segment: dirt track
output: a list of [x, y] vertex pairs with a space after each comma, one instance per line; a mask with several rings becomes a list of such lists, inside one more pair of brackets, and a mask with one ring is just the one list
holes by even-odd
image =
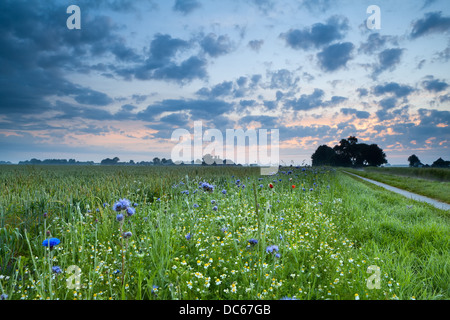
[[437, 200], [420, 195], [407, 191], [373, 180], [345, 171], [342, 171], [350, 175], [352, 175], [361, 179], [382, 187], [388, 190], [402, 195], [413, 200], [424, 202], [426, 202], [434, 206], [439, 209], [444, 210], [450, 210], [450, 204], [438, 201]]

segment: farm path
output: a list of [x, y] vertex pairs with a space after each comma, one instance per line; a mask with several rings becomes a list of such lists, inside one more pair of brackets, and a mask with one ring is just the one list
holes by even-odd
[[426, 202], [434, 206], [439, 209], [448, 211], [449, 209], [450, 211], [450, 204], [445, 203], [437, 200], [420, 195], [401, 189], [367, 178], [345, 171], [342, 171], [348, 174], [369, 182], [382, 187], [388, 190], [402, 195], [413, 200], [424, 202]]

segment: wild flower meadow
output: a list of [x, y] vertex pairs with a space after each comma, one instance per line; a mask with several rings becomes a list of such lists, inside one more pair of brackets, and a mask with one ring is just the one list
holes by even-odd
[[[257, 171], [250, 168], [113, 168], [55, 169], [25, 167], [1, 171], [4, 179], [0, 201], [1, 229], [0, 291], [2, 299], [119, 300], [200, 299], [204, 300], [357, 299], [448, 299], [449, 270], [444, 267], [448, 264], [448, 215], [426, 207], [408, 208], [402, 199], [391, 198], [330, 168], [283, 167], [274, 176], [259, 176]], [[164, 175], [163, 170], [173, 170]]]

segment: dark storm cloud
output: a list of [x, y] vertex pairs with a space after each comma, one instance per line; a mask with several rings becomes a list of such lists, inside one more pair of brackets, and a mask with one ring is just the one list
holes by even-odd
[[164, 112], [177, 112], [182, 111], [189, 112], [193, 120], [194, 121], [203, 119], [212, 119], [217, 116], [233, 111], [235, 107], [231, 104], [220, 100], [198, 100], [176, 99], [167, 99], [150, 105], [144, 110], [137, 114], [137, 119], [144, 121], [154, 121], [158, 116]]
[[252, 75], [251, 77], [245, 76], [240, 77], [234, 81], [224, 81], [211, 87], [212, 88], [204, 87], [200, 88], [196, 93], [198, 96], [210, 99], [221, 98], [241, 98], [246, 96], [252, 92], [258, 87], [261, 80], [261, 75]]
[[215, 98], [223, 96], [228, 96], [232, 94], [233, 88], [233, 82], [231, 81], [225, 81], [221, 83], [214, 86], [210, 89], [204, 87], [197, 91], [197, 95], [206, 97], [211, 98]]
[[285, 40], [286, 44], [287, 45], [294, 49], [300, 49], [307, 50], [311, 48], [320, 48], [329, 44], [337, 40], [343, 39], [346, 33], [349, 28], [347, 19], [337, 16], [333, 16], [328, 19], [325, 24], [321, 23], [317, 23], [308, 28], [301, 29], [290, 29], [288, 32], [280, 34], [280, 37]]
[[329, 100], [323, 100], [325, 92], [321, 89], [315, 88], [313, 92], [309, 95], [303, 94], [297, 99], [286, 100], [284, 104], [288, 107], [292, 107], [295, 110], [300, 110], [305, 111], [315, 109], [321, 107], [332, 107], [341, 103], [347, 100], [347, 98], [338, 96], [334, 96]]
[[366, 111], [362, 111], [352, 108], [341, 108], [340, 112], [341, 111], [344, 115], [354, 115], [359, 119], [366, 119], [370, 117], [370, 113]]
[[389, 83], [381, 84], [374, 87], [372, 91], [377, 96], [388, 94], [392, 94], [399, 98], [404, 97], [406, 97], [415, 91], [416, 90], [412, 87], [407, 85], [402, 85], [395, 82], [391, 82]]
[[319, 61], [319, 65], [323, 71], [332, 72], [337, 70], [346, 66], [347, 62], [352, 59], [352, 53], [354, 46], [351, 42], [347, 42], [343, 43], [339, 43], [331, 45], [325, 48], [316, 55]]
[[178, 113], [173, 113], [166, 116], [160, 118], [158, 122], [164, 123], [166, 126], [169, 125], [172, 127], [182, 127], [187, 125], [189, 121], [189, 119], [188, 115], [184, 112], [180, 112]]
[[199, 43], [204, 52], [210, 56], [215, 58], [219, 56], [227, 54], [234, 50], [234, 45], [228, 35], [222, 35], [218, 36], [214, 33], [210, 33], [202, 38]]
[[388, 43], [395, 45], [399, 45], [398, 44], [396, 37], [389, 36], [387, 35], [380, 35], [380, 33], [371, 33], [368, 37], [366, 42], [361, 43], [360, 47], [358, 48], [358, 52], [366, 54], [373, 54], [384, 48]]
[[[52, 2], [37, 2], [32, 5], [24, 1], [5, 1], [0, 2], [0, 62], [2, 66], [2, 75], [0, 79], [0, 98], [2, 102], [0, 106], [1, 113], [5, 115], [15, 114], [15, 117], [30, 114], [36, 114], [40, 115], [47, 111], [52, 111], [55, 106], [47, 100], [51, 97], [71, 97], [80, 104], [96, 106], [105, 106], [113, 102], [112, 98], [102, 92], [80, 85], [72, 83], [67, 75], [71, 72], [79, 72], [86, 73], [108, 69], [105, 64], [88, 65], [90, 60], [103, 55], [108, 55], [120, 61], [136, 61], [137, 55], [133, 50], [127, 47], [123, 39], [116, 32], [119, 28], [108, 17], [91, 13], [88, 9], [83, 12], [83, 29], [74, 31], [66, 28], [66, 6], [60, 3]], [[132, 2], [116, 1], [114, 3], [104, 2], [98, 5], [106, 6], [111, 3], [113, 9], [123, 9]]]
[[392, 48], [390, 49], [386, 49], [379, 53], [378, 56], [378, 63], [377, 63], [373, 66], [373, 70], [372, 77], [376, 78], [379, 74], [385, 71], [390, 71], [394, 70], [396, 66], [400, 63], [402, 54], [403, 54], [404, 49], [396, 48]]
[[140, 80], [152, 80], [150, 79], [173, 81], [181, 83], [189, 82], [195, 79], [202, 79], [207, 77], [207, 70], [206, 72], [207, 61], [200, 57], [194, 55], [180, 62], [176, 61], [175, 57], [178, 53], [182, 53], [192, 48], [193, 44], [189, 41], [177, 38], [173, 38], [167, 34], [161, 34], [157, 33], [154, 37], [150, 44], [149, 57], [143, 61], [131, 66], [119, 67], [115, 70], [116, 74], [126, 79], [132, 79], [133, 77]]
[[358, 93], [358, 97], [360, 97], [360, 98], [364, 96], [367, 96], [368, 94], [368, 90], [364, 88], [359, 88], [356, 90]]
[[109, 104], [113, 101], [110, 97], [103, 93], [97, 91], [91, 90], [83, 90], [85, 91], [75, 96], [74, 98], [78, 103], [83, 104], [91, 105], [104, 106]]
[[412, 30], [410, 34], [411, 38], [415, 39], [419, 37], [427, 35], [433, 33], [445, 33], [450, 31], [450, 17], [442, 16], [442, 12], [441, 11], [437, 12], [430, 12], [425, 14], [424, 18], [414, 21], [412, 25]]
[[384, 109], [382, 110], [394, 109], [397, 105], [397, 99], [394, 97], [388, 97], [390, 98], [385, 98], [379, 101], [379, 105]]
[[445, 83], [447, 82], [436, 79], [435, 80], [432, 76], [428, 76], [429, 79], [422, 82], [422, 84], [426, 90], [433, 92], [439, 92], [443, 91], [449, 87], [448, 83]]
[[196, 0], [176, 0], [174, 5], [173, 8], [176, 11], [178, 11], [186, 15], [190, 13], [201, 6], [200, 2]]
[[[449, 141], [450, 137], [450, 111], [442, 111], [422, 108], [418, 110], [420, 123], [416, 124], [406, 121], [400, 121], [390, 126], [397, 134], [392, 136], [388, 137], [389, 144], [399, 142], [406, 146], [410, 145], [411, 140], [415, 140], [416, 144], [412, 147], [416, 148], [419, 147], [431, 146], [426, 142], [431, 138], [436, 138], [436, 140], [431, 143], [437, 144], [444, 141]], [[443, 124], [447, 126], [438, 126], [438, 124]]]

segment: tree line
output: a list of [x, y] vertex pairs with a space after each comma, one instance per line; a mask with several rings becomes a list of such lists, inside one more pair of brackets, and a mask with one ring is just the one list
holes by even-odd
[[424, 167], [443, 168], [450, 168], [450, 161], [446, 161], [441, 158], [442, 157], [439, 158], [431, 164], [431, 166], [427, 164], [423, 164], [418, 157], [414, 154], [409, 157], [408, 158], [409, 166], [412, 167]]

